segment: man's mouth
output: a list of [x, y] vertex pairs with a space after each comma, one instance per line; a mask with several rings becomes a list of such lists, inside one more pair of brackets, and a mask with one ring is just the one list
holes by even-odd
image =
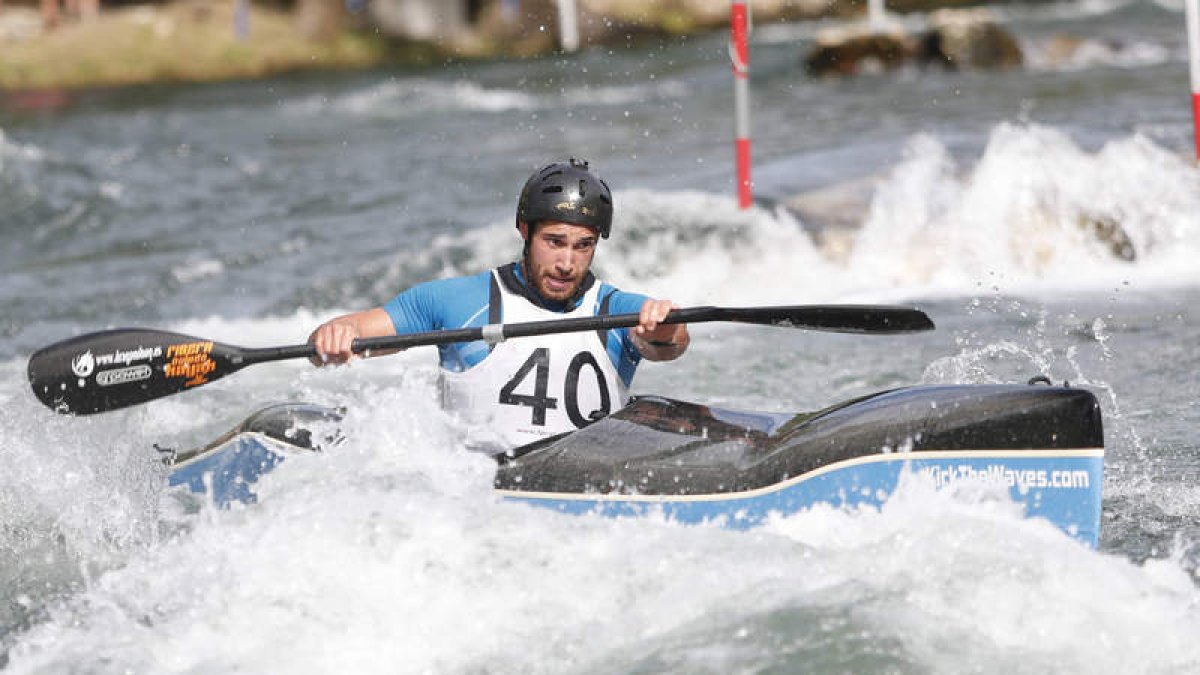
[[550, 292], [557, 293], [562, 293], [571, 290], [574, 284], [574, 278], [559, 278], [547, 275], [545, 278], [547, 288]]

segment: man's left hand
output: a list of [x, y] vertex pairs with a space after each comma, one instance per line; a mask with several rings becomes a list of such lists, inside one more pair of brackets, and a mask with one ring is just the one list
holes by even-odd
[[635, 344], [644, 357], [652, 361], [672, 360], [682, 354], [689, 344], [689, 335], [685, 324], [660, 324], [676, 306], [672, 301], [664, 299], [646, 299], [639, 313], [639, 325], [634, 328], [633, 332]]

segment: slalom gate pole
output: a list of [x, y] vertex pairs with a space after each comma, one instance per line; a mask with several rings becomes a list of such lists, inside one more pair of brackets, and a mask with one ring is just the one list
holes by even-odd
[[1189, 61], [1196, 158], [1200, 162], [1200, 0], [1185, 0], [1186, 21], [1189, 47]]
[[749, 63], [748, 40], [749, 26], [747, 1], [733, 0], [731, 11], [731, 34], [730, 55], [735, 83], [735, 151], [737, 184], [739, 208], [748, 209], [752, 204], [751, 177], [750, 172], [751, 156], [748, 89]]

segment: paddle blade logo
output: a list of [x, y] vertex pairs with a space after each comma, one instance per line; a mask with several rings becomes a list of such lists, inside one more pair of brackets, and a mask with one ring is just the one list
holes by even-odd
[[152, 371], [149, 365], [142, 364], [140, 365], [118, 369], [101, 371], [96, 378], [97, 384], [104, 387], [113, 386], [149, 379], [152, 375]]
[[77, 355], [72, 359], [71, 366], [73, 373], [80, 378], [86, 378], [93, 372], [95, 365], [95, 360], [93, 355], [90, 350], [82, 354]]
[[184, 388], [201, 385], [208, 382], [207, 375], [216, 370], [217, 364], [211, 357], [213, 346], [213, 341], [201, 341], [168, 346], [166, 356], [169, 360], [164, 369], [164, 375], [168, 378], [186, 378]]

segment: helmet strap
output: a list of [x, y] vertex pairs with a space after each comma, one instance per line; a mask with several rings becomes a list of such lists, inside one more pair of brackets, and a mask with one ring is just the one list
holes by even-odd
[[530, 260], [531, 242], [537, 227], [539, 223], [536, 222], [532, 223], [526, 223], [526, 236], [524, 237], [521, 257], [523, 274], [528, 278], [530, 266]]

